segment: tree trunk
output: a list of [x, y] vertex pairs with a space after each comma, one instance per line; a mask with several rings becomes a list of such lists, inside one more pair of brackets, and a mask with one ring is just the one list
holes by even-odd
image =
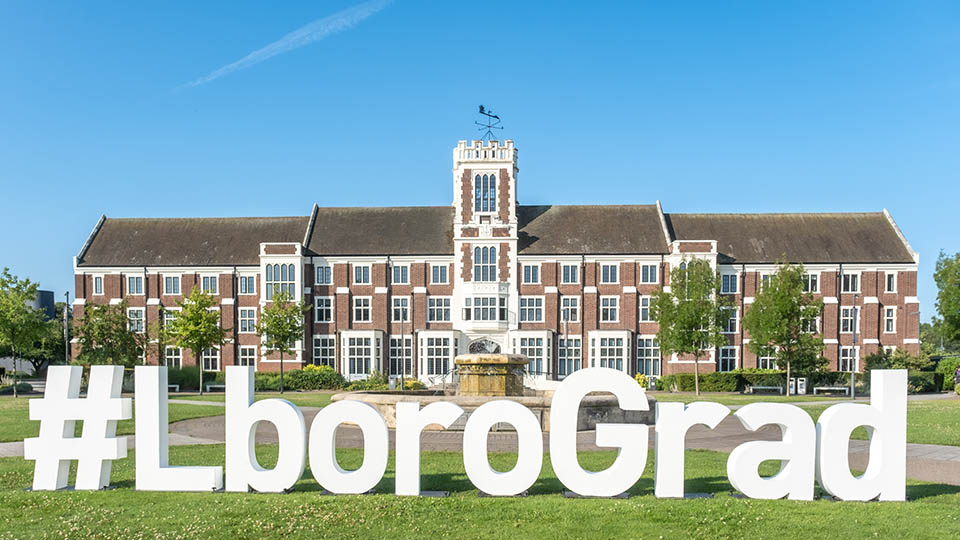
[[696, 396], [700, 396], [699, 381], [699, 354], [695, 354], [695, 392]]
[[195, 350], [194, 354], [199, 368], [199, 395], [203, 396], [203, 371], [204, 373], [202, 362], [202, 351], [198, 354]]
[[18, 397], [17, 384], [17, 358], [16, 354], [15, 341], [15, 332], [11, 330], [11, 350], [13, 361], [12, 368], [13, 366], [13, 375], [12, 379], [13, 385], [13, 396], [15, 399]]
[[283, 353], [284, 352], [280, 351], [280, 392], [282, 395], [284, 391], [283, 372]]
[[790, 361], [788, 359], [786, 367], [786, 393], [789, 397], [791, 394], [790, 388], [791, 368]]

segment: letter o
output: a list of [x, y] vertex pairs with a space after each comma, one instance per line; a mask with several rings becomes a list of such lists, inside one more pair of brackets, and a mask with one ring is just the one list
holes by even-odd
[[[463, 442], [463, 457], [466, 473], [471, 482], [481, 491], [489, 495], [502, 496], [510, 496], [519, 494], [528, 489], [538, 478], [542, 467], [543, 455], [543, 444], [542, 433], [539, 422], [536, 417], [529, 409], [517, 402], [506, 400], [497, 400], [485, 404], [477, 408], [469, 417], [464, 429]], [[487, 449], [487, 440], [490, 429], [498, 422], [510, 423], [515, 428], [518, 438], [518, 457], [516, 465], [512, 470], [505, 472], [496, 471], [489, 465]]]
[[[311, 425], [309, 440], [309, 462], [312, 474], [318, 483], [330, 492], [340, 494], [362, 494], [374, 488], [382, 478], [386, 469], [388, 458], [388, 430], [385, 420], [376, 408], [369, 404], [358, 401], [346, 400], [333, 403], [323, 408], [315, 417]], [[349, 471], [342, 469], [336, 459], [336, 430], [339, 425], [347, 422], [356, 423], [363, 433], [363, 463], [357, 470]]]

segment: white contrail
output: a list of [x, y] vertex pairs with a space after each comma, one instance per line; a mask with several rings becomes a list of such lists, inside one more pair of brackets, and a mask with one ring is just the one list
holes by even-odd
[[251, 66], [277, 55], [309, 44], [341, 31], [347, 30], [386, 7], [393, 0], [372, 0], [317, 20], [290, 33], [278, 40], [262, 48], [252, 52], [241, 59], [218, 69], [203, 77], [183, 86], [185, 87], [195, 87], [212, 81], [225, 75]]

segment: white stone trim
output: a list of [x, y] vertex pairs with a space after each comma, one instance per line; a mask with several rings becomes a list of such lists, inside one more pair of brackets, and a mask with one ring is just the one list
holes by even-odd
[[904, 300], [905, 305], [906, 304], [919, 304], [920, 302], [917, 296], [906, 296]]
[[920, 342], [921, 341], [917, 338], [905, 338], [903, 341], [904, 344], [919, 344]]
[[426, 294], [427, 292], [427, 288], [422, 286], [417, 286], [413, 288], [413, 293], [416, 294]]
[[879, 299], [877, 297], [873, 296], [866, 296], [868, 297], [864, 297], [863, 303], [866, 304], [877, 304], [879, 303]]
[[158, 298], [150, 298], [148, 299], [147, 300], [146, 305], [159, 305], [160, 303], [160, 299]]
[[838, 298], [834, 296], [829, 296], [831, 297], [823, 297], [823, 300], [822, 298], [824, 304], [837, 304], [838, 302]]
[[337, 287], [336, 290], [336, 294], [349, 294], [350, 292], [350, 288], [348, 287]]
[[873, 338], [865, 338], [863, 341], [864, 344], [878, 344], [880, 343], [879, 339]]
[[583, 292], [586, 294], [596, 294], [597, 292], [597, 287], [595, 286], [587, 286], [583, 288]]
[[233, 298], [224, 298], [220, 301], [222, 305], [231, 305], [235, 304], [235, 299]]
[[85, 304], [86, 302], [85, 298], [75, 298], [72, 303], [72, 305], [77, 306], [81, 306]]
[[839, 343], [838, 339], [832, 338], [827, 338], [823, 340], [823, 343], [828, 345], [831, 344], [837, 344]]
[[385, 294], [389, 291], [387, 287], [376, 287], [374, 291], [375, 294]]
[[111, 298], [109, 302], [110, 305], [119, 305], [122, 301], [124, 299], [120, 298]]
[[755, 297], [744, 297], [743, 300], [744, 304], [751, 304], [755, 301]]
[[625, 286], [622, 288], [622, 292], [625, 293], [629, 294], [633, 294], [637, 293], [637, 288], [634, 286]]
[[544, 293], [547, 294], [557, 294], [558, 292], [558, 287], [554, 286], [546, 286], [544, 289]]

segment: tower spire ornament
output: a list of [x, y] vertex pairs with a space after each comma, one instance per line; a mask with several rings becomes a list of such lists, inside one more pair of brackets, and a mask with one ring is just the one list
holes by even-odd
[[480, 126], [478, 130], [484, 133], [480, 140], [494, 140], [495, 138], [492, 130], [497, 129], [501, 130], [505, 128], [499, 125], [501, 121], [500, 117], [493, 113], [491, 110], [485, 109], [484, 105], [480, 104], [479, 107], [479, 114], [484, 117], [481, 122], [475, 121], [475, 125]]

